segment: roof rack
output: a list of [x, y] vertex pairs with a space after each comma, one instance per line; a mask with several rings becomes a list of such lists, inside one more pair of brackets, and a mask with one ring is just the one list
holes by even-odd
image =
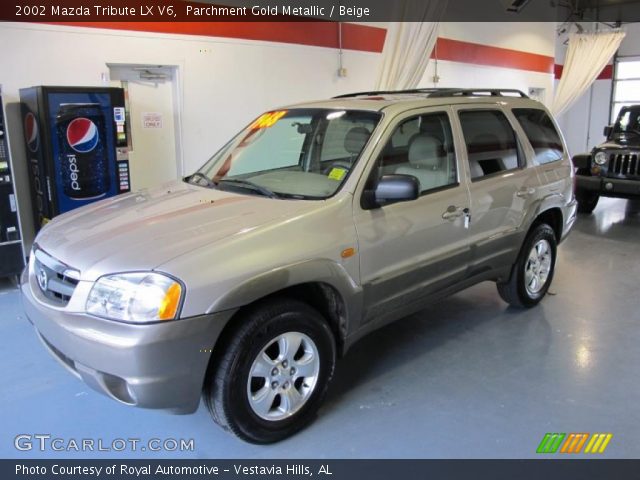
[[486, 96], [484, 95], [501, 97], [508, 96], [515, 96], [510, 94], [515, 94], [523, 98], [530, 98], [525, 93], [517, 89], [460, 89], [453, 88], [449, 89], [439, 89], [429, 94], [429, 97], [438, 97], [461, 96]]
[[333, 97], [334, 99], [345, 98], [349, 98], [363, 96], [372, 96], [396, 94], [424, 94], [430, 98], [435, 98], [461, 96], [496, 96], [501, 97], [518, 95], [523, 98], [529, 98], [525, 93], [517, 89], [471, 89], [449, 88], [417, 88], [419, 89], [396, 90], [369, 91], [344, 94]]
[[428, 94], [445, 89], [431, 88], [416, 88], [418, 89], [395, 90], [368, 91], [351, 93], [339, 95], [331, 98], [337, 99], [342, 98], [348, 98], [362, 96], [375, 96], [379, 95], [402, 94]]

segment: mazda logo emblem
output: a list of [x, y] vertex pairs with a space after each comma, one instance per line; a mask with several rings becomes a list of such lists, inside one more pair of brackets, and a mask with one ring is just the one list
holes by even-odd
[[48, 282], [48, 278], [47, 274], [45, 270], [41, 268], [38, 272], [37, 277], [38, 285], [40, 286], [41, 290], [45, 291], [47, 290]]

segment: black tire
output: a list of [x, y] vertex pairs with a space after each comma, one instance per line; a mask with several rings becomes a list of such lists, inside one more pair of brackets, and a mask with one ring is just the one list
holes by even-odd
[[576, 199], [578, 203], [577, 208], [579, 213], [587, 214], [591, 214], [596, 207], [600, 197], [598, 193], [578, 189], [576, 192]]
[[[524, 242], [516, 262], [512, 269], [510, 277], [507, 282], [497, 283], [497, 288], [500, 295], [503, 300], [513, 306], [518, 307], [530, 308], [538, 304], [545, 295], [552, 281], [555, 267], [557, 248], [557, 241], [553, 229], [544, 222], [533, 227], [526, 238]], [[533, 293], [527, 288], [525, 278], [525, 272], [530, 266], [529, 256], [532, 252], [532, 250], [540, 241], [546, 241], [549, 247], [550, 261], [550, 267], [546, 279], [540, 288]]]
[[[575, 195], [578, 203], [577, 208], [579, 213], [587, 214], [591, 214], [596, 207], [600, 196], [597, 192], [589, 191], [580, 189], [576, 189]], [[591, 172], [587, 169], [578, 169], [575, 175], [591, 176]]]
[[[292, 435], [306, 426], [314, 419], [325, 395], [334, 371], [336, 356], [336, 346], [334, 337], [325, 319], [314, 309], [302, 302], [284, 298], [277, 298], [260, 303], [246, 311], [235, 329], [223, 338], [228, 342], [220, 354], [214, 357], [205, 381], [204, 400], [215, 422], [226, 430], [251, 443], [264, 444], [276, 442]], [[311, 339], [319, 357], [319, 372], [305, 403], [294, 413], [282, 420], [269, 420], [262, 418], [254, 411], [249, 398], [249, 377], [252, 366], [265, 347], [281, 335], [292, 332], [300, 333]], [[262, 388], [269, 385], [266, 378]], [[295, 384], [292, 380], [290, 389]]]

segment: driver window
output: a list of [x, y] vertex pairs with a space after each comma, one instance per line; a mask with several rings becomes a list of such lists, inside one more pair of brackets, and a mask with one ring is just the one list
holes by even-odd
[[456, 159], [449, 119], [446, 113], [437, 113], [414, 117], [404, 121], [397, 127], [383, 150], [378, 166], [378, 177], [389, 174], [397, 174], [412, 175], [419, 180], [421, 194], [437, 189], [457, 184]]

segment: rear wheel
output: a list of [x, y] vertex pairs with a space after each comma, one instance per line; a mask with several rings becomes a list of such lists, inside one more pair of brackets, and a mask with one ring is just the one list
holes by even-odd
[[513, 306], [529, 308], [535, 306], [545, 295], [552, 281], [555, 264], [557, 243], [553, 229], [548, 224], [539, 224], [532, 229], [524, 243], [516, 263], [507, 282], [497, 284], [498, 291], [503, 300]]
[[[576, 189], [576, 199], [578, 203], [577, 209], [579, 213], [589, 214], [593, 212], [597, 205], [600, 195], [596, 192], [580, 189]], [[575, 174], [580, 175], [590, 176], [590, 171], [587, 169], [579, 169]]]
[[228, 337], [229, 343], [224, 351], [215, 361], [206, 381], [204, 398], [214, 420], [225, 429], [252, 443], [272, 443], [290, 436], [312, 421], [324, 397], [334, 369], [336, 353], [335, 343], [332, 332], [324, 319], [316, 310], [301, 302], [285, 299], [276, 299], [264, 303], [249, 311], [232, 335]]

